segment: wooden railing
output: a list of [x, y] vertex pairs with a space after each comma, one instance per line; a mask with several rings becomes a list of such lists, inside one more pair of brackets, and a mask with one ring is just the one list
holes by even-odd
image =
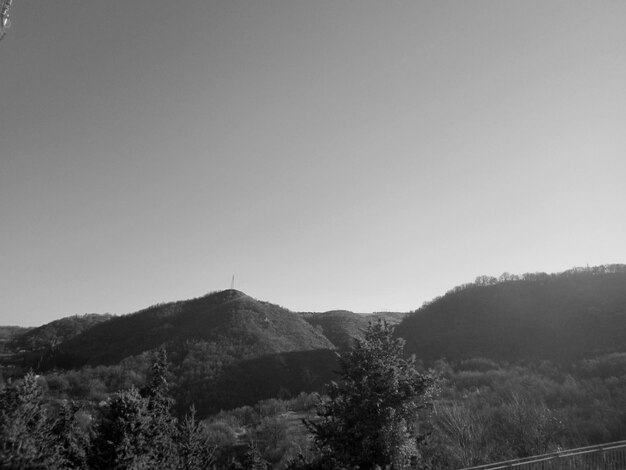
[[621, 441], [610, 443], [561, 451], [542, 455], [466, 468], [462, 470], [502, 470], [506, 469], [527, 470], [626, 470], [626, 441]]

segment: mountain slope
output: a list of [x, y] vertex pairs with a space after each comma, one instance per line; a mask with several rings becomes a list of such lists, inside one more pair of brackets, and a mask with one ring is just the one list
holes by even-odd
[[[162, 346], [166, 346], [172, 376], [173, 392], [179, 412], [184, 413], [193, 403], [201, 413], [217, 411], [221, 408], [243, 404], [252, 404], [277, 392], [291, 394], [319, 389], [332, 372], [335, 357], [333, 344], [300, 315], [273, 304], [256, 300], [236, 290], [226, 290], [190, 300], [156, 305], [135, 313], [113, 318], [97, 325], [49, 350], [43, 356], [38, 350], [25, 359], [39, 370], [62, 369], [80, 369], [87, 383], [108, 383], [107, 374], [119, 375], [131, 370], [134, 377], [145, 377], [154, 356], [154, 350]], [[64, 384], [60, 393], [71, 393]], [[69, 379], [61, 378], [54, 383], [66, 383]], [[97, 398], [97, 389], [90, 394]]]
[[319, 313], [302, 313], [305, 319], [322, 333], [339, 349], [344, 350], [351, 348], [354, 338], [363, 338], [363, 333], [370, 322], [380, 319], [387, 321], [390, 324], [398, 323], [404, 314], [389, 312], [370, 314], [359, 314], [343, 310], [335, 310]]
[[299, 316], [276, 305], [256, 300], [236, 290], [228, 290], [189, 300], [156, 305], [135, 313], [113, 318], [109, 321], [98, 324], [58, 346], [48, 365], [75, 367], [85, 365], [114, 364], [127, 357], [134, 356], [158, 347], [166, 343], [207, 342], [219, 345], [233, 357], [247, 358], [284, 352], [333, 348], [332, 344], [321, 334]]
[[482, 286], [474, 285], [452, 292], [411, 314], [397, 326], [396, 334], [406, 340], [406, 351], [428, 361], [440, 358], [459, 359], [480, 356], [505, 360], [538, 359], [568, 360], [616, 351], [626, 351], [626, 273], [567, 272], [559, 275], [541, 276], [536, 280], [516, 280]]
[[44, 348], [53, 347], [76, 336], [98, 324], [114, 317], [109, 314], [86, 314], [84, 315], [78, 315], [62, 318], [43, 325], [37, 328], [29, 329], [23, 333], [14, 336], [8, 344], [9, 347], [15, 350], [20, 349], [34, 350]]
[[350, 349], [353, 339], [361, 337], [363, 331], [367, 326], [367, 321], [366, 317], [349, 311], [338, 310], [319, 313], [311, 313], [303, 314], [305, 319], [333, 343], [333, 345], [342, 350]]

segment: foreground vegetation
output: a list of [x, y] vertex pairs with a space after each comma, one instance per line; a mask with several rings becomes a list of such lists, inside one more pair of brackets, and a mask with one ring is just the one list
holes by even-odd
[[[422, 411], [422, 418], [416, 421], [420, 438], [418, 468], [455, 469], [571, 448], [626, 439], [626, 353], [615, 354], [584, 360], [567, 367], [545, 361], [538, 363], [514, 364], [479, 358], [453, 363], [439, 360], [431, 372], [436, 379], [431, 399], [432, 407]], [[210, 426], [217, 426], [232, 436], [229, 445], [242, 441], [237, 435], [256, 442], [263, 457], [280, 469], [299, 452], [309, 459], [316, 452], [307, 439], [307, 429], [297, 421], [300, 416], [309, 419], [317, 415], [315, 394], [302, 394], [292, 400], [267, 400], [254, 407], [242, 407], [214, 415], [209, 420]]]
[[0, 468], [84, 469], [117, 468], [274, 468], [308, 469], [321, 468], [413, 468], [450, 469], [626, 438], [626, 353], [616, 353], [580, 361], [567, 367], [545, 361], [532, 363], [508, 363], [479, 358], [452, 363], [440, 361], [429, 371], [401, 354], [402, 341], [392, 338], [390, 328], [375, 323], [351, 351], [341, 356], [339, 381], [328, 385], [325, 396], [303, 393], [291, 398], [274, 399], [223, 411], [200, 421], [193, 408], [178, 414], [170, 397], [171, 386], [163, 349], [145, 375], [133, 378], [138, 382], [117, 393], [103, 393], [97, 400], [72, 401], [54, 394], [55, 375], [39, 376], [30, 373], [0, 389]]
[[[196, 421], [194, 408], [181, 420], [172, 415], [173, 400], [168, 395], [167, 369], [165, 350], [161, 349], [152, 367], [148, 384], [140, 390], [133, 387], [116, 394], [98, 405], [98, 409], [87, 410], [67, 402], [46, 404], [38, 377], [29, 372], [21, 382], [4, 387], [0, 394], [0, 464], [2, 468], [93, 469], [127, 468], [200, 469], [228, 461], [232, 468], [261, 468], [269, 466], [252, 441], [243, 457], [237, 456], [235, 443], [227, 443], [229, 428]], [[357, 341], [353, 350], [340, 359], [341, 381], [328, 386], [329, 397], [325, 400], [316, 400], [317, 416], [303, 422], [315, 439], [302, 445], [297, 460], [291, 459], [288, 465], [293, 468], [410, 468], [418, 456], [416, 426], [419, 412], [428, 405], [422, 402], [432, 384], [432, 377], [417, 372], [413, 361], [402, 358], [403, 341], [391, 337], [391, 329], [383, 322], [370, 326], [363, 340]], [[287, 433], [274, 413], [262, 420], [256, 428], [256, 437], [267, 443], [264, 453], [278, 450]], [[316, 452], [302, 453], [312, 447]]]

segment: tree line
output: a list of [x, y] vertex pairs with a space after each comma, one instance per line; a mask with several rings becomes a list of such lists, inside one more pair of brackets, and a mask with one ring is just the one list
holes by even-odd
[[507, 272], [503, 272], [500, 276], [480, 275], [475, 278], [474, 282], [465, 283], [454, 287], [446, 292], [443, 296], [438, 296], [430, 300], [423, 303], [422, 308], [436, 302], [445, 296], [466, 290], [474, 287], [491, 286], [504, 283], [520, 281], [535, 282], [546, 281], [556, 279], [565, 279], [580, 276], [611, 274], [622, 274], [626, 273], [626, 264], [606, 264], [606, 265], [575, 267], [559, 273], [531, 272], [520, 274], [514, 274]]

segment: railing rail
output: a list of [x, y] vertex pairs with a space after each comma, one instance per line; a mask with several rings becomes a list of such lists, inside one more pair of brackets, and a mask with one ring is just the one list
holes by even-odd
[[619, 441], [610, 443], [565, 450], [557, 452], [517, 459], [466, 468], [462, 470], [502, 470], [506, 469], [525, 470], [626, 470], [626, 441]]

